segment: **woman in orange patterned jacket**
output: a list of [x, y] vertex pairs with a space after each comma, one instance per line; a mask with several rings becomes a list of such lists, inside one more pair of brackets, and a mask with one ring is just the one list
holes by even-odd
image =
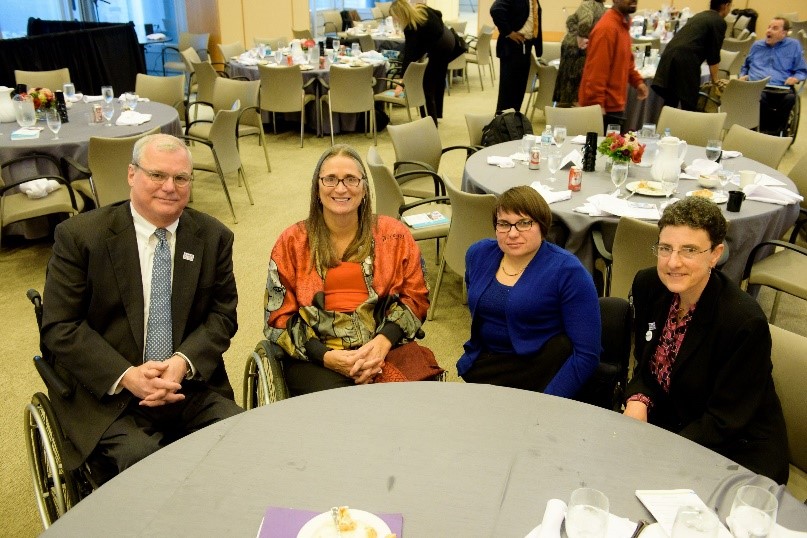
[[287, 228], [278, 239], [271, 254], [264, 305], [264, 335], [289, 355], [283, 364], [286, 381], [292, 395], [371, 382], [381, 371], [387, 354], [393, 346], [413, 340], [419, 332], [429, 305], [424, 266], [420, 250], [405, 225], [393, 218], [372, 214], [372, 202], [364, 165], [355, 150], [345, 145], [336, 145], [324, 153], [317, 164], [312, 180], [309, 218]]

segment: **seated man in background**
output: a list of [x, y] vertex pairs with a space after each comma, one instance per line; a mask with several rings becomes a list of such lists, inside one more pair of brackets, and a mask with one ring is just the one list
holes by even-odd
[[768, 26], [765, 39], [757, 41], [753, 44], [740, 71], [740, 80], [760, 80], [770, 76], [769, 86], [788, 86], [789, 88], [770, 88], [763, 91], [760, 103], [760, 131], [778, 135], [787, 127], [789, 115], [795, 103], [796, 96], [794, 86], [807, 78], [807, 67], [801, 45], [796, 39], [786, 37], [790, 29], [790, 22], [787, 18], [775, 17]]
[[117, 474], [177, 438], [238, 413], [222, 357], [237, 329], [237, 294], [232, 262], [233, 233], [214, 218], [187, 207], [193, 170], [190, 153], [182, 141], [170, 135], [158, 134], [145, 137], [136, 142], [128, 172], [131, 201], [101, 208], [71, 218], [57, 226], [44, 291], [42, 333], [43, 344], [52, 353], [57, 371], [75, 390], [71, 398], [65, 400], [51, 390], [51, 399], [64, 432], [84, 459], [91, 455], [104, 466], [105, 474]]

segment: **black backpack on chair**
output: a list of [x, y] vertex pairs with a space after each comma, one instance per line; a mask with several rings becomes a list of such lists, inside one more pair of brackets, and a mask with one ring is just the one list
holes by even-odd
[[525, 134], [533, 134], [532, 124], [526, 116], [520, 112], [509, 109], [494, 117], [492, 121], [482, 129], [481, 145], [485, 147], [508, 141], [517, 140], [521, 140]]

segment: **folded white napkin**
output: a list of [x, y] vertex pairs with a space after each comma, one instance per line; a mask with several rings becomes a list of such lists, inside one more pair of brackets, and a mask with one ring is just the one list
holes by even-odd
[[577, 135], [571, 139], [569, 143], [576, 144], [585, 144], [586, 142], [586, 136], [584, 135]]
[[534, 528], [525, 538], [559, 538], [561, 526], [567, 511], [567, 506], [565, 502], [559, 499], [550, 499], [547, 503], [541, 524]]
[[147, 40], [159, 40], [166, 39], [166, 34], [162, 33], [151, 33], [153, 34], [148, 34], [146, 37]]
[[84, 95], [82, 100], [86, 103], [102, 101], [105, 99], [102, 95], [93, 96], [95, 95]]
[[553, 191], [548, 187], [536, 181], [531, 184], [531, 187], [537, 191], [545, 200], [548, 204], [571, 199], [571, 190], [566, 189], [558, 191]]
[[791, 191], [784, 187], [761, 185], [762, 184], [752, 184], [744, 186], [743, 191], [746, 195], [746, 200], [751, 200], [782, 205], [791, 205], [802, 201], [804, 197]]
[[720, 167], [720, 164], [706, 159], [695, 159], [692, 163], [685, 168], [685, 173], [696, 178], [700, 175], [710, 175], [715, 174]]
[[771, 186], [784, 186], [785, 183], [777, 179], [762, 173], [757, 173], [755, 179], [754, 184], [760, 185]]
[[52, 179], [39, 178], [18, 185], [19, 189], [30, 199], [37, 199], [46, 197], [51, 192], [61, 187], [61, 184]]
[[74, 94], [72, 98], [66, 97], [65, 98], [66, 102], [70, 103], [74, 103], [82, 101], [84, 96], [83, 93], [78, 92]]
[[[151, 101], [147, 98], [143, 97], [138, 97], [138, 102], [147, 102]], [[122, 94], [123, 95], [119, 96], [118, 100], [120, 103], [124, 103], [125, 101], [125, 96]]]
[[359, 57], [363, 60], [374, 65], [385, 62], [386, 58], [378, 51], [373, 50], [371, 51], [362, 52]]
[[579, 151], [575, 149], [568, 153], [561, 161], [560, 168], [562, 169], [569, 165], [574, 165], [582, 168], [582, 163], [583, 155]]
[[124, 110], [119, 116], [115, 123], [120, 126], [130, 125], [140, 125], [151, 120], [152, 114], [145, 114], [130, 110]]
[[487, 164], [497, 166], [501, 168], [511, 168], [515, 167], [515, 163], [512, 158], [508, 157], [498, 156], [487, 156]]
[[243, 65], [249, 66], [253, 66], [257, 65], [259, 60], [250, 56], [247, 55], [243, 55], [239, 57], [238, 62], [239, 63]]
[[600, 216], [606, 214], [618, 216], [627, 216], [643, 220], [657, 220], [661, 217], [658, 207], [654, 204], [633, 202], [626, 200], [617, 198], [608, 194], [598, 194], [588, 198], [587, 203], [580, 207], [574, 209], [575, 211], [588, 214], [591, 216]]
[[722, 159], [726, 159], [742, 157], [743, 154], [739, 151], [727, 150], [723, 150], [722, 153]]

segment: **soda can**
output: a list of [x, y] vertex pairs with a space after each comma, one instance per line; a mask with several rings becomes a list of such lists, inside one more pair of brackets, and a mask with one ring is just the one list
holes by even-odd
[[92, 107], [92, 111], [93, 115], [92, 115], [94, 123], [103, 123], [103, 117], [102, 106], [99, 104], [94, 104]]
[[580, 191], [581, 189], [583, 172], [581, 168], [577, 166], [571, 166], [568, 177], [568, 189], [572, 191]]
[[529, 153], [529, 164], [528, 168], [531, 170], [540, 170], [540, 162], [541, 158], [540, 147], [536, 144], [531, 147]]
[[287, 60], [287, 64], [288, 66], [292, 66], [294, 65], [293, 60], [293, 58], [291, 54], [290, 54], [286, 56]]
[[326, 63], [325, 56], [323, 55], [319, 57], [319, 69], [321, 69], [321, 70], [326, 68]]

